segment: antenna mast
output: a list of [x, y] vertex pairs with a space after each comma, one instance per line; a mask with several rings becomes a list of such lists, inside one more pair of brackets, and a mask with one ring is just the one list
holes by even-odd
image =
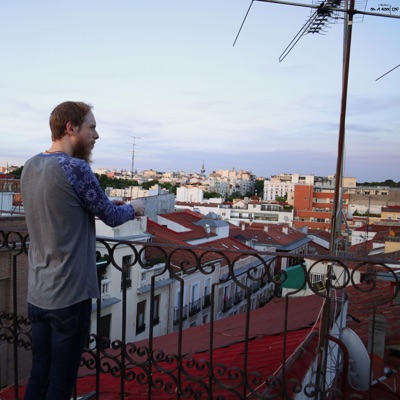
[[132, 154], [131, 171], [131, 177], [133, 180], [134, 168], [134, 159], [135, 153], [136, 139], [141, 139], [140, 137], [132, 136], [131, 136], [133, 140], [132, 145]]
[[[342, 221], [342, 217], [340, 197], [342, 190], [342, 179], [344, 155], [345, 131], [345, 127], [349, 73], [350, 53], [353, 22], [356, 14], [395, 18], [400, 18], [391, 14], [386, 14], [371, 12], [359, 11], [355, 9], [355, 4], [356, 0], [344, 0], [344, 9], [339, 8], [341, 0], [327, 0], [322, 2], [318, 5], [297, 4], [292, 2], [281, 0], [258, 0], [256, 1], [283, 4], [305, 7], [316, 9], [309, 19], [286, 48], [279, 59], [280, 62], [286, 57], [304, 34], [309, 33], [319, 33], [329, 21], [337, 13], [343, 13], [345, 24], [344, 28], [343, 55], [342, 90], [339, 130], [337, 163], [335, 179], [335, 188], [331, 222], [331, 235], [330, 240], [329, 255], [333, 257], [337, 254], [336, 240], [341, 229]], [[326, 290], [326, 294], [321, 316], [317, 360], [317, 368], [315, 378], [315, 386], [318, 390], [314, 399], [319, 400], [325, 399], [327, 385], [325, 372], [327, 367], [328, 355], [327, 350], [329, 339], [332, 292], [334, 288], [331, 282], [335, 277], [333, 262], [329, 267], [327, 273]], [[245, 17], [246, 18], [248, 13], [253, 2], [253, 0]], [[243, 26], [243, 22], [239, 32]]]

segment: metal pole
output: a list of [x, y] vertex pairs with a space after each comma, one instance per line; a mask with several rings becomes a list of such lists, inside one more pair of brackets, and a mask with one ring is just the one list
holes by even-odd
[[[347, 13], [347, 30], [344, 44], [345, 48], [343, 72], [341, 106], [338, 145], [338, 151], [333, 208], [332, 213], [329, 255], [334, 256], [338, 228], [340, 228], [342, 223], [341, 218], [340, 200], [343, 166], [343, 160], [345, 137], [345, 125], [347, 102], [348, 83], [349, 73], [352, 29], [355, 1], [350, 0], [350, 7]], [[330, 329], [331, 288], [330, 281], [330, 277], [333, 275], [332, 266], [329, 266], [327, 280], [327, 296], [324, 305], [321, 320], [320, 336], [318, 350], [318, 363], [316, 379], [316, 385], [318, 389], [317, 400], [321, 399], [325, 389], [325, 376], [324, 371], [326, 370], [327, 358], [328, 337]]]
[[136, 144], [135, 141], [137, 139], [141, 139], [140, 137], [132, 136], [133, 140], [132, 149], [132, 155], [131, 172], [131, 179], [133, 179], [134, 169], [134, 162], [135, 148]]

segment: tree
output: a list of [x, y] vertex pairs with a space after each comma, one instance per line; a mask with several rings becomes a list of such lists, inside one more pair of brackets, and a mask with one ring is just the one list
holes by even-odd
[[159, 185], [163, 188], [168, 190], [169, 192], [174, 194], [175, 195], [176, 195], [177, 189], [180, 185], [174, 185], [170, 183], [162, 183]]
[[226, 200], [229, 202], [231, 202], [235, 199], [242, 199], [245, 197], [238, 191], [236, 191], [231, 194], [233, 195], [228, 196]]
[[118, 189], [126, 188], [132, 186], [139, 186], [138, 181], [134, 180], [111, 178], [107, 177], [107, 175], [103, 174], [99, 175], [95, 174], [99, 181], [100, 185], [103, 189], [104, 190], [108, 187], [110, 187]]
[[23, 168], [23, 166], [19, 166], [21, 167], [17, 167], [11, 170], [10, 173], [15, 177], [13, 178], [19, 179], [21, 176]]
[[256, 180], [255, 183], [255, 194], [261, 198], [263, 197], [264, 189], [264, 180]]
[[385, 181], [381, 182], [365, 182], [361, 183], [357, 182], [357, 186], [370, 186], [374, 187], [379, 186], [386, 186], [396, 188], [396, 187], [400, 187], [400, 182], [397, 182], [397, 183], [391, 179], [386, 179]]
[[280, 203], [285, 203], [287, 200], [287, 194], [283, 195], [285, 196], [276, 196], [275, 199], [277, 201]]
[[153, 180], [146, 182], [142, 183], [142, 185], [141, 185], [144, 190], [148, 190], [153, 186], [160, 183], [159, 182], [158, 180]]
[[203, 197], [205, 199], [216, 198], [220, 198], [221, 196], [221, 194], [217, 192], [204, 192]]

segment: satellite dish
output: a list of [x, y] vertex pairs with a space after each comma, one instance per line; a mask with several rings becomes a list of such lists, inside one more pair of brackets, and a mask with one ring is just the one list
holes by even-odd
[[340, 339], [347, 349], [349, 354], [349, 360], [348, 379], [351, 387], [358, 390], [367, 391], [370, 386], [370, 357], [363, 343], [357, 334], [351, 329], [346, 327], [341, 330]]

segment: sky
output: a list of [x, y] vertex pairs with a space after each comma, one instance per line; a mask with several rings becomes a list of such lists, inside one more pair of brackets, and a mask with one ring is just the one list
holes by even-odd
[[[0, 68], [0, 165], [22, 165], [30, 157], [49, 148], [51, 143], [48, 119], [53, 107], [67, 99], [92, 103], [100, 137], [93, 152], [93, 169], [97, 168], [146, 170], [200, 172], [203, 161], [207, 174], [218, 169], [243, 169], [264, 177], [282, 173], [296, 173], [326, 176], [336, 172], [341, 102], [344, 31], [342, 19], [330, 25], [323, 34], [307, 34], [302, 37], [283, 61], [278, 58], [310, 17], [310, 8], [254, 1], [235, 45], [235, 39], [251, 2], [242, 0], [78, 0], [1, 1], [0, 24], [1, 61]], [[400, 67], [377, 81], [378, 77], [400, 64], [400, 19], [366, 16], [362, 19], [358, 16], [353, 25], [347, 102], [344, 176], [356, 177], [358, 182], [392, 180], [400, 182]], [[399, 16], [400, 0], [390, 0], [394, 15]], [[380, 6], [380, 0], [368, 0], [366, 11]], [[356, 0], [356, 9], [365, 9]]]

